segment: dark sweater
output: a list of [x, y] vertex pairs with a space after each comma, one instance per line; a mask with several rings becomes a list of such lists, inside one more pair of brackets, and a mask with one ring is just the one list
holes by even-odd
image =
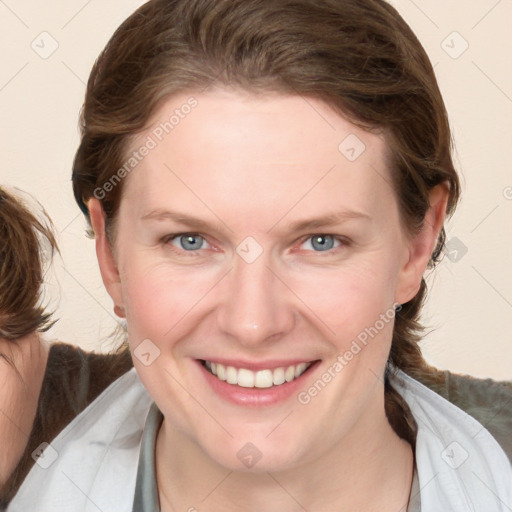
[[[108, 386], [132, 367], [130, 351], [126, 347], [115, 354], [97, 354], [93, 352], [86, 352], [75, 346], [62, 343], [57, 343], [51, 346], [39, 401], [39, 405], [27, 447], [17, 467], [0, 493], [0, 510], [3, 510], [14, 496], [34, 463], [32, 453], [43, 442], [51, 442], [61, 430], [92, 402]], [[512, 382], [497, 382], [490, 379], [479, 379], [469, 376], [441, 372], [433, 368], [431, 374], [421, 378], [421, 382], [475, 418], [495, 437], [512, 461]]]
[[14, 496], [35, 462], [31, 455], [42, 442], [50, 443], [63, 428], [69, 423], [114, 381], [132, 367], [131, 355], [127, 349], [115, 354], [99, 354], [92, 352], [86, 352], [75, 346], [62, 343], [54, 343], [50, 349], [36, 415], [26, 449], [14, 471], [0, 492], [0, 510], [3, 510]]

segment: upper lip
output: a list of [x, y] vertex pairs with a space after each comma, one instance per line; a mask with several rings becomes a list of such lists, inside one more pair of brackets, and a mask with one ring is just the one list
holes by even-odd
[[246, 361], [238, 359], [212, 358], [205, 358], [200, 361], [209, 361], [215, 363], [219, 363], [225, 366], [231, 366], [237, 368], [241, 368], [256, 371], [268, 369], [273, 370], [282, 367], [286, 368], [290, 366], [295, 366], [301, 363], [312, 363], [318, 360], [317, 359], [297, 358], [293, 359], [279, 360], [275, 359], [262, 361]]

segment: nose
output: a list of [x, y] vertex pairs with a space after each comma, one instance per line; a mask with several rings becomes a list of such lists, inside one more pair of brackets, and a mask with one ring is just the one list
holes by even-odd
[[223, 333], [236, 339], [238, 343], [247, 346], [257, 346], [267, 341], [274, 342], [292, 330], [294, 325], [293, 295], [276, 275], [275, 270], [271, 270], [270, 263], [262, 254], [255, 262], [248, 263], [236, 255], [234, 262], [234, 267], [228, 275], [224, 287], [223, 304], [217, 309], [217, 320], [219, 328]]

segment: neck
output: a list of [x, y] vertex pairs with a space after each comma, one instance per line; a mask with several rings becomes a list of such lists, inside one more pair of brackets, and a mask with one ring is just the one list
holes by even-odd
[[0, 376], [3, 384], [0, 389], [0, 439], [9, 439], [9, 442], [5, 444], [0, 465], [0, 485], [4, 485], [19, 461], [26, 447], [37, 411], [38, 401], [45, 372], [48, 354], [48, 347], [36, 332], [15, 341], [10, 341], [0, 337], [0, 353], [6, 357], [0, 357]]
[[156, 454], [156, 468], [161, 508], [162, 512], [178, 510], [205, 510], [209, 512], [254, 511], [265, 510], [269, 512], [297, 512], [305, 510], [336, 510], [341, 512], [359, 510], [384, 512], [388, 511], [406, 510], [412, 483], [413, 467], [413, 451], [408, 443], [397, 436], [387, 421], [383, 407], [379, 418], [375, 418], [374, 409], [371, 417], [361, 419], [348, 434], [335, 446], [331, 447], [319, 457], [300, 466], [277, 472], [236, 472], [221, 466], [207, 456], [193, 440], [179, 432], [164, 419], [157, 439]]

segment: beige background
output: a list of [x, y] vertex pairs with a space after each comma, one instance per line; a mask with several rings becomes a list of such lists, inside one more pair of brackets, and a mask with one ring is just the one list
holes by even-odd
[[[511, 0], [415, 0], [393, 0], [393, 4], [415, 31], [431, 58], [448, 108], [456, 146], [455, 160], [463, 182], [463, 202], [448, 227], [451, 251], [429, 279], [432, 289], [423, 318], [431, 328], [422, 345], [428, 360], [442, 368], [500, 379], [512, 379], [512, 158], [512, 69], [510, 65], [512, 4]], [[80, 0], [52, 1], [0, 0], [0, 33], [2, 64], [0, 71], [1, 143], [0, 183], [21, 189], [41, 200], [55, 223], [63, 256], [55, 261], [47, 291], [60, 320], [47, 336], [101, 351], [109, 350], [113, 343], [109, 336], [116, 322], [110, 301], [100, 280], [94, 253], [94, 243], [84, 236], [85, 222], [72, 197], [70, 181], [72, 159], [78, 144], [77, 122], [88, 75], [94, 60], [117, 26], [142, 2], [133, 0]]]

